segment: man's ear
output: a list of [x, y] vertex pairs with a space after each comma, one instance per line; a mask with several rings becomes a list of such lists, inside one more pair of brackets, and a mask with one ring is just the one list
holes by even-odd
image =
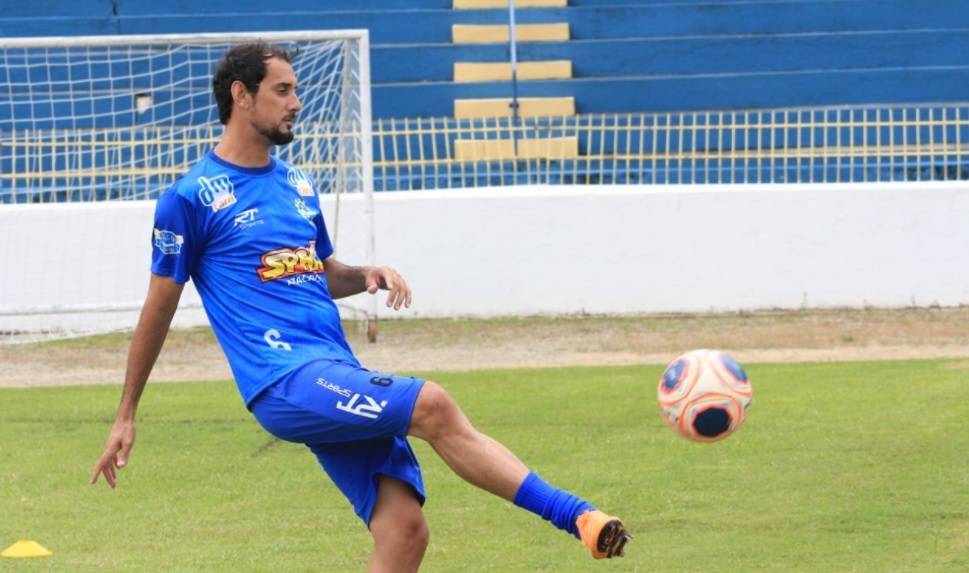
[[252, 102], [252, 98], [244, 83], [238, 80], [236, 80], [231, 84], [230, 89], [233, 100], [234, 107], [236, 107], [247, 110], [251, 108]]

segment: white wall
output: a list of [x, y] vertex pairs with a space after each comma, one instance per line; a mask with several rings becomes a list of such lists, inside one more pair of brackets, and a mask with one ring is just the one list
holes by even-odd
[[[728, 311], [741, 309], [861, 306], [955, 305], [969, 303], [969, 184], [924, 184], [632, 187], [581, 186], [383, 193], [376, 195], [377, 261], [398, 267], [414, 289], [414, 306], [402, 316], [505, 315], [575, 313], [639, 313], [681, 311]], [[152, 202], [91, 205], [0, 206], [0, 265], [6, 270], [0, 283], [0, 308], [114, 303], [139, 304], [148, 279]], [[336, 255], [347, 263], [364, 261], [362, 197], [342, 197]], [[323, 207], [332, 215], [332, 196]], [[1, 331], [10, 317], [0, 316]]]
[[585, 187], [493, 190], [382, 195], [377, 210], [377, 259], [393, 263], [406, 273], [415, 291], [415, 312], [432, 316], [555, 313], [622, 313], [848, 306], [956, 305], [969, 302], [969, 185], [913, 185], [776, 186], [621, 188]]

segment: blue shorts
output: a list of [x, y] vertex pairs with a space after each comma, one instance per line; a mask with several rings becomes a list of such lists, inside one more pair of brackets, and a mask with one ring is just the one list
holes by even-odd
[[377, 482], [379, 474], [392, 477], [410, 485], [423, 506], [425, 493], [419, 464], [406, 438], [415, 404], [424, 381], [416, 378], [395, 376], [372, 371], [344, 362], [317, 360], [304, 365], [261, 392], [250, 404], [251, 411], [266, 430], [280, 439], [307, 445], [335, 484], [351, 502], [357, 515], [369, 526], [377, 495]]

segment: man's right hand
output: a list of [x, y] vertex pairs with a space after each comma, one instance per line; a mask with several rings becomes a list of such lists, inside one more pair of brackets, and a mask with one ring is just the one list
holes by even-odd
[[103, 453], [93, 468], [90, 479], [91, 484], [95, 484], [100, 475], [104, 475], [105, 480], [111, 488], [115, 488], [117, 481], [117, 470], [123, 468], [127, 465], [132, 447], [135, 439], [135, 426], [134, 421], [128, 421], [116, 420], [108, 437]]
[[89, 482], [95, 484], [101, 474], [105, 480], [112, 489], [117, 485], [117, 470], [127, 465], [135, 437], [135, 413], [148, 377], [161, 349], [183, 288], [170, 277], [152, 274], [146, 299], [130, 345], [125, 376], [125, 384], [115, 420], [101, 456], [93, 468]]

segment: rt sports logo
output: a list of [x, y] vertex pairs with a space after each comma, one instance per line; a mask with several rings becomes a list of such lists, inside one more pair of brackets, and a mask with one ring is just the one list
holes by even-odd
[[257, 271], [262, 283], [308, 273], [313, 274], [324, 274], [324, 263], [316, 256], [315, 241], [310, 241], [307, 247], [285, 248], [277, 249], [264, 253], [261, 258], [261, 266]]

